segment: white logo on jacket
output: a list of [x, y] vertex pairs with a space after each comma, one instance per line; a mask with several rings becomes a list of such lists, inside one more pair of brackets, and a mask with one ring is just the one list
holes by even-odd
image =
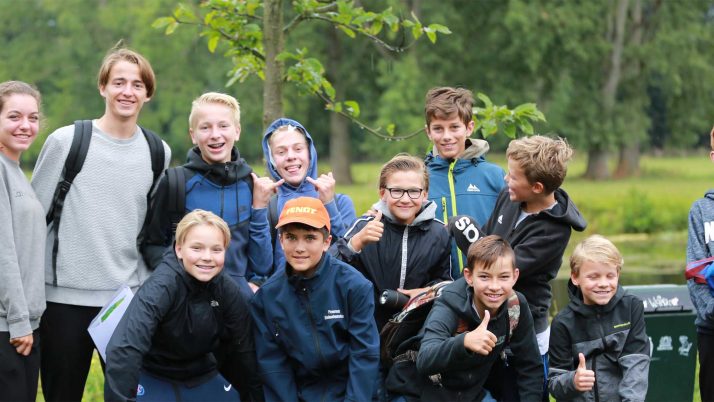
[[480, 192], [480, 190], [477, 186], [473, 184], [469, 184], [468, 188], [467, 186], [467, 191], [470, 192]]
[[710, 221], [708, 222], [704, 222], [705, 242], [706, 243], [708, 243], [714, 240], [714, 221]]
[[326, 315], [324, 317], [325, 320], [336, 319], [342, 319], [345, 317], [344, 316], [339, 309], [334, 309], [336, 310], [328, 310]]

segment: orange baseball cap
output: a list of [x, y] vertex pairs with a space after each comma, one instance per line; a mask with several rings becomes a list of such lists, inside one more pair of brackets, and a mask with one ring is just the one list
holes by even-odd
[[300, 197], [289, 200], [285, 203], [276, 226], [278, 228], [290, 223], [301, 223], [319, 229], [325, 226], [329, 232], [331, 230], [329, 214], [323, 204], [319, 199], [311, 197]]

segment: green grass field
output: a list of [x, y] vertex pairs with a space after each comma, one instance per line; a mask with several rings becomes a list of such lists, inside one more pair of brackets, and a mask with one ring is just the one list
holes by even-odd
[[[575, 233], [567, 250], [566, 257], [575, 243], [589, 234], [600, 233], [610, 237], [622, 252], [625, 259], [622, 280], [624, 284], [663, 283], [684, 283], [683, 268], [685, 261], [686, 231], [688, 211], [692, 202], [703, 195], [705, 190], [714, 186], [714, 166], [709, 162], [707, 154], [683, 157], [644, 157], [641, 162], [642, 175], [636, 178], [595, 182], [580, 178], [585, 170], [585, 155], [577, 155], [570, 167], [568, 177], [563, 186], [572, 198], [588, 221], [588, 228], [583, 234]], [[358, 215], [367, 210], [378, 198], [377, 187], [380, 163], [356, 163], [351, 166], [356, 184], [348, 186], [338, 186], [338, 191], [347, 194], [353, 199]], [[96, 354], [85, 391], [84, 401], [102, 401], [103, 378]], [[501, 154], [493, 154], [488, 158], [504, 168], [506, 158]], [[568, 275], [569, 269], [565, 265], [558, 276], [564, 280]], [[698, 386], [695, 385], [694, 401], [699, 401]], [[327, 172], [330, 168], [324, 164], [320, 171]]]

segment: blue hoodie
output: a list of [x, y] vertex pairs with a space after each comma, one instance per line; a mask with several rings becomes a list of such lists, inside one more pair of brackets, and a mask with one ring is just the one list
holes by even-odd
[[[468, 215], [474, 218], [481, 227], [486, 224], [493, 210], [498, 196], [505, 183], [504, 179], [505, 173], [503, 169], [497, 165], [486, 161], [484, 156], [489, 151], [489, 145], [486, 141], [478, 139], [467, 139], [465, 151], [461, 157], [453, 160], [443, 158], [437, 153], [436, 148], [428, 154], [425, 161], [430, 179], [428, 199], [435, 202], [437, 206], [436, 218], [446, 222], [452, 217], [458, 215]], [[461, 277], [463, 268], [466, 264], [466, 258], [453, 243], [452, 248], [452, 275], [454, 279]]]
[[[262, 142], [263, 152], [267, 170], [272, 178], [276, 181], [282, 179], [273, 162], [269, 142], [269, 138], [277, 128], [287, 125], [297, 127], [305, 133], [310, 155], [310, 160], [306, 177], [318, 178], [317, 159], [317, 153], [311, 136], [307, 130], [297, 121], [285, 118], [279, 118], [269, 125], [264, 134]], [[352, 223], [356, 220], [356, 216], [353, 201], [345, 194], [335, 194], [334, 200], [325, 206], [330, 216], [332, 234], [334, 238], [343, 237]], [[277, 217], [280, 213], [285, 203], [291, 199], [305, 196], [318, 198], [318, 193], [314, 186], [304, 178], [302, 182], [298, 187], [285, 183], [278, 188]], [[273, 264], [274, 268], [283, 267], [285, 262], [283, 250], [277, 238], [275, 239]]]

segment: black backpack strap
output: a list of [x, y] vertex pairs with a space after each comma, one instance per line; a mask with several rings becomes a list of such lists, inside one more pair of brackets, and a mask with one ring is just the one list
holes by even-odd
[[165, 155], [163, 143], [161, 139], [158, 135], [151, 131], [142, 127], [140, 127], [147, 141], [151, 156], [151, 161], [153, 176], [152, 192], [156, 185], [161, 174], [164, 170], [165, 162]]
[[278, 207], [278, 198], [277, 193], [270, 198], [268, 206], [268, 221], [270, 229], [271, 239], [271, 243], [274, 248], [277, 237], [277, 231], [276, 226], [278, 222], [279, 218]]
[[61, 178], [57, 185], [49, 210], [46, 216], [46, 222], [48, 226], [52, 222], [54, 229], [54, 239], [52, 253], [53, 286], [57, 286], [57, 272], [56, 263], [58, 250], [59, 236], [59, 226], [65, 198], [71, 187], [73, 181], [82, 168], [86, 157], [91, 140], [92, 132], [92, 120], [77, 120], [74, 124], [74, 135], [70, 149], [66, 159]]
[[175, 234], [176, 228], [179, 222], [183, 217], [185, 213], [185, 191], [186, 177], [184, 168], [181, 166], [170, 168], [166, 170], [167, 178], [168, 210], [171, 226], [171, 231], [172, 235]]
[[164, 169], [165, 161], [165, 154], [162, 140], [158, 135], [151, 131], [140, 126], [140, 128], [148, 144], [150, 153], [153, 178], [152, 184], [148, 193], [147, 194], [147, 211], [145, 215], [144, 223], [140, 232], [137, 237], [137, 246], [141, 247], [143, 239], [151, 218], [150, 216], [152, 196], [159, 181], [159, 179]]

